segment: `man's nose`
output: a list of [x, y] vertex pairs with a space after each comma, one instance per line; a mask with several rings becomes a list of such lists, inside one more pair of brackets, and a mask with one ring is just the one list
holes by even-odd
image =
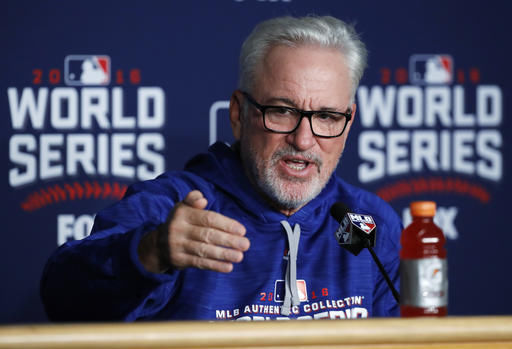
[[289, 144], [293, 145], [297, 150], [305, 150], [309, 149], [315, 145], [316, 139], [312, 132], [310, 121], [308, 117], [303, 117], [300, 122], [298, 128], [292, 133], [287, 136], [287, 140]]

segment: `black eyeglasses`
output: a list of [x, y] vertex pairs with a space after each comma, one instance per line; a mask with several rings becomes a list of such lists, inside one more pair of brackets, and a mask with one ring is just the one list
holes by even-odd
[[262, 114], [264, 126], [268, 131], [286, 134], [293, 133], [299, 126], [303, 118], [307, 117], [310, 122], [311, 130], [314, 136], [325, 138], [333, 138], [341, 136], [345, 130], [348, 123], [351, 119], [353, 113], [348, 108], [346, 112], [322, 111], [307, 111], [285, 106], [277, 106], [261, 105], [254, 100], [248, 93], [242, 91], [242, 93], [252, 105], [254, 105]]

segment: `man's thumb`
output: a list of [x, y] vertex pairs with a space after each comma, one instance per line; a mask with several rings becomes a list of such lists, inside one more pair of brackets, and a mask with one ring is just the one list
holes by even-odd
[[203, 195], [201, 191], [197, 190], [192, 190], [194, 191], [189, 192], [183, 201], [186, 204], [192, 207], [200, 209], [204, 209], [205, 208], [207, 204], [207, 200]]

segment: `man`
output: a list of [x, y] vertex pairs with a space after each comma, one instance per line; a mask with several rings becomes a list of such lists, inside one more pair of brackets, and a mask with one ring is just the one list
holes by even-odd
[[397, 315], [398, 307], [367, 250], [355, 257], [337, 245], [334, 235], [339, 223], [328, 214], [334, 202], [343, 202], [356, 212], [373, 215], [379, 228], [376, 251], [396, 286], [398, 282], [398, 241], [402, 226], [397, 216], [389, 206], [374, 195], [350, 185], [333, 175], [341, 155], [355, 115], [355, 92], [365, 66], [366, 51], [353, 28], [332, 17], [284, 18], [268, 20], [257, 26], [243, 45], [240, 60], [240, 86], [231, 96], [230, 119], [236, 142], [231, 148], [219, 142], [211, 147], [208, 154], [198, 155], [187, 164], [185, 171], [165, 173], [155, 180], [132, 185], [123, 200], [98, 214], [90, 237], [64, 245], [50, 259], [43, 275], [41, 290], [48, 316], [55, 320], [224, 319], [238, 320], [348, 318]]

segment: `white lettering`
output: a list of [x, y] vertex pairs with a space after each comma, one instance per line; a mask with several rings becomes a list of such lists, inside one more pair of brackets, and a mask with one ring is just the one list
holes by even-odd
[[418, 172], [423, 171], [423, 163], [425, 163], [427, 168], [434, 171], [438, 169], [438, 163], [436, 155], [439, 153], [437, 145], [438, 144], [437, 135], [435, 131], [416, 131], [412, 140], [412, 146], [411, 150], [412, 154], [412, 167], [413, 171]]
[[351, 317], [352, 319], [361, 318], [368, 318], [368, 312], [366, 308], [359, 307], [355, 307], [351, 309]]
[[104, 175], [108, 175], [109, 155], [109, 139], [107, 134], [99, 134], [97, 140], [97, 153], [96, 151], [97, 159], [97, 167], [98, 174]]
[[450, 109], [450, 90], [446, 87], [430, 87], [426, 89], [425, 106], [425, 124], [430, 127], [435, 126], [436, 124], [436, 115], [438, 116], [441, 124], [446, 127], [451, 126]]
[[84, 238], [89, 235], [93, 225], [94, 221], [94, 216], [90, 215], [83, 215], [76, 217], [72, 214], [61, 214], [57, 216], [57, 225], [58, 229], [57, 244], [60, 245], [70, 240], [79, 240]]
[[[137, 117], [124, 115], [124, 100], [123, 89], [119, 87], [112, 88], [111, 94], [111, 107], [109, 103], [109, 89], [101, 87], [85, 87], [80, 90], [80, 98], [76, 88], [66, 87], [56, 87], [49, 93], [48, 88], [38, 88], [37, 100], [33, 89], [29, 87], [24, 88], [19, 98], [17, 88], [11, 87], [7, 89], [12, 129], [22, 130], [27, 127], [40, 130], [44, 129], [48, 99], [50, 97], [50, 118], [51, 126], [56, 129], [76, 129], [79, 125], [84, 129], [88, 130], [93, 129], [95, 125], [101, 129], [132, 129], [137, 126], [142, 129], [161, 128], [165, 122], [165, 92], [159, 87], [140, 87], [137, 91]], [[108, 120], [111, 114], [112, 121]]]
[[409, 172], [409, 162], [407, 159], [409, 154], [408, 145], [410, 135], [408, 131], [396, 131], [394, 132], [389, 132], [387, 135], [388, 150], [386, 156], [387, 154], [387, 170], [390, 175], [395, 175], [403, 173]]
[[[163, 126], [165, 121], [164, 104], [165, 99], [163, 90], [159, 87], [141, 87], [138, 91], [138, 107], [139, 127], [144, 129], [151, 128], [158, 128]], [[151, 108], [153, 112], [151, 114]]]
[[454, 169], [456, 172], [473, 175], [474, 173], [474, 164], [472, 160], [473, 150], [472, 144], [474, 141], [475, 136], [474, 131], [466, 130], [460, 130], [454, 134], [453, 143], [454, 141], [454, 147], [457, 151], [454, 152]]
[[444, 130], [442, 130], [440, 136], [440, 169], [444, 171], [449, 171], [451, 167], [451, 136], [450, 131]]
[[374, 128], [378, 125], [389, 129], [393, 124], [393, 117], [396, 103], [396, 121], [399, 127], [416, 128], [421, 126], [432, 127], [440, 125], [446, 127], [454, 126], [465, 127], [473, 126], [490, 127], [498, 126], [502, 121], [502, 90], [497, 86], [491, 85], [477, 86], [476, 91], [476, 115], [468, 112], [464, 109], [465, 97], [465, 89], [461, 86], [454, 86], [451, 91], [447, 86], [430, 86], [423, 88], [416, 86], [404, 85], [397, 88], [390, 86], [386, 87], [385, 94], [381, 86], [372, 86], [369, 94], [367, 86], [361, 86], [358, 90], [358, 106], [360, 113], [362, 126], [366, 128]]
[[344, 311], [340, 310], [341, 311], [330, 311], [329, 313], [330, 319], [346, 319], [346, 316]]
[[131, 146], [135, 143], [135, 135], [131, 134], [114, 134], [112, 137], [112, 165], [111, 169], [113, 175], [121, 177], [133, 178], [135, 174], [135, 170], [130, 166], [124, 163], [133, 160], [133, 151], [126, 147]]
[[313, 315], [313, 317], [315, 320], [320, 319], [328, 319], [329, 317], [329, 313], [331, 312], [327, 311], [324, 311], [326, 312], [317, 313]]
[[37, 172], [37, 166], [36, 157], [32, 154], [28, 153], [35, 151], [37, 147], [35, 137], [32, 135], [23, 135], [15, 135], [10, 138], [9, 145], [9, 158], [11, 162], [20, 166], [21, 167], [16, 167], [9, 170], [9, 183], [11, 187], [18, 187], [32, 182], [36, 180]]
[[454, 86], [454, 112], [453, 110], [454, 117], [454, 124], [460, 127], [470, 127], [475, 125], [475, 116], [472, 114], [466, 114], [464, 106], [465, 104], [465, 99], [464, 88], [461, 86]]
[[497, 126], [501, 124], [502, 118], [502, 93], [501, 89], [497, 86], [477, 86], [477, 112], [479, 124], [480, 126], [487, 127]]
[[137, 140], [137, 157], [146, 162], [137, 166], [137, 177], [143, 180], [151, 179], [163, 172], [165, 168], [164, 158], [154, 150], [163, 151], [165, 146], [165, 142], [163, 136], [159, 133], [149, 133], [140, 135]]
[[499, 149], [502, 145], [502, 136], [500, 132], [496, 130], [484, 130], [479, 133], [476, 144], [477, 153], [483, 158], [477, 161], [476, 170], [479, 176], [497, 181], [501, 179], [503, 171], [502, 155]]
[[[455, 240], [459, 238], [459, 234], [456, 228], [455, 221], [456, 217], [458, 213], [458, 208], [454, 206], [449, 207], [445, 207], [439, 206], [436, 210], [436, 214], [434, 217], [434, 223], [442, 230], [444, 234], [447, 239]], [[412, 218], [410, 213], [410, 209], [407, 207], [402, 210], [402, 219], [404, 226], [408, 226], [412, 222]]]
[[387, 86], [384, 94], [381, 86], [372, 86], [370, 93], [368, 93], [368, 87], [364, 86], [360, 86], [357, 92], [359, 101], [358, 103], [362, 126], [367, 128], [375, 126], [376, 120], [379, 120], [379, 124], [384, 127], [390, 127], [392, 124], [394, 108], [394, 104], [396, 92], [396, 88], [393, 86]]
[[[80, 89], [69, 87], [58, 87], [51, 90], [44, 88], [35, 89], [28, 87], [20, 92], [17, 88], [11, 87], [7, 90], [12, 127], [15, 131], [28, 128], [34, 130], [43, 130], [47, 125], [46, 119], [49, 118], [49, 126], [56, 130], [75, 130], [75, 133], [67, 133], [41, 134], [37, 132], [12, 135], [9, 141], [9, 158], [11, 165], [9, 171], [9, 184], [13, 187], [23, 186], [39, 179], [46, 180], [78, 175], [82, 170], [87, 176], [100, 175], [111, 175], [142, 180], [153, 178], [165, 170], [165, 159], [161, 153], [165, 150], [165, 140], [162, 134], [156, 132], [139, 134], [131, 133], [106, 133], [92, 134], [98, 129], [128, 129], [138, 127], [146, 129], [163, 127], [165, 120], [165, 93], [160, 87], [138, 87], [137, 92], [137, 115], [125, 113], [123, 89], [119, 87], [112, 88], [112, 102], [109, 106], [109, 88], [84, 87]], [[80, 129], [91, 130], [91, 133], [79, 133]]]
[[[55, 88], [51, 94], [51, 125], [56, 129], [73, 129], [78, 127], [78, 96], [75, 89], [65, 88]], [[66, 108], [66, 113], [63, 112]]]
[[110, 124], [107, 117], [108, 109], [108, 90], [105, 88], [83, 88], [81, 91], [81, 117], [82, 115], [81, 123], [82, 129], [92, 129], [92, 121], [94, 116], [100, 129], [110, 129]]
[[398, 124], [404, 127], [416, 127], [420, 126], [422, 122], [423, 110], [423, 106], [422, 91], [419, 87], [413, 86], [404, 86], [399, 89], [398, 93], [397, 104], [398, 104], [397, 111], [397, 118]]
[[386, 142], [383, 133], [378, 131], [364, 131], [360, 133], [358, 141], [359, 143], [358, 149], [359, 155], [363, 162], [358, 169], [358, 176], [360, 181], [364, 183], [375, 180], [384, 176], [386, 171], [385, 166], [386, 161], [383, 149], [385, 148]]
[[482, 178], [497, 181], [501, 180], [503, 173], [503, 159], [500, 150], [502, 146], [502, 136], [498, 130], [445, 130], [438, 132], [434, 130], [419, 130], [415, 131], [399, 130], [392, 130], [387, 132], [377, 131], [363, 131], [359, 136], [359, 155], [362, 161], [358, 169], [359, 180], [364, 183], [379, 179], [387, 175], [391, 176], [404, 174], [411, 171], [420, 172], [425, 170], [451, 172], [472, 175], [476, 174]]
[[19, 103], [18, 102], [18, 92], [16, 88], [10, 87], [8, 90], [8, 96], [11, 119], [11, 122], [13, 129], [21, 130], [25, 128], [27, 113], [32, 128], [37, 129], [43, 129], [44, 125], [44, 120], [48, 94], [48, 88], [39, 88], [38, 93], [37, 101], [36, 103], [33, 90], [29, 87], [24, 88]]
[[66, 161], [68, 174], [73, 176], [78, 174], [78, 165], [80, 165], [84, 172], [89, 175], [95, 174], [95, 170], [93, 162], [94, 158], [94, 139], [92, 134], [79, 134], [71, 136], [67, 135], [67, 156]]
[[455, 240], [457, 239], [459, 235], [455, 225], [455, 219], [457, 215], [458, 211], [458, 207], [439, 207], [437, 210], [436, 215], [434, 220], [441, 228], [444, 234], [448, 239]]
[[113, 128], [120, 129], [125, 128], [129, 129], [131, 128], [135, 128], [136, 124], [135, 116], [124, 116], [123, 109], [124, 111], [123, 98], [123, 92], [122, 88], [118, 87], [114, 87], [112, 90], [112, 124]]
[[55, 178], [63, 176], [64, 172], [64, 168], [60, 162], [60, 151], [54, 149], [53, 146], [58, 146], [62, 147], [64, 140], [64, 136], [59, 134], [54, 135], [42, 134], [40, 140], [40, 179], [48, 179]]

